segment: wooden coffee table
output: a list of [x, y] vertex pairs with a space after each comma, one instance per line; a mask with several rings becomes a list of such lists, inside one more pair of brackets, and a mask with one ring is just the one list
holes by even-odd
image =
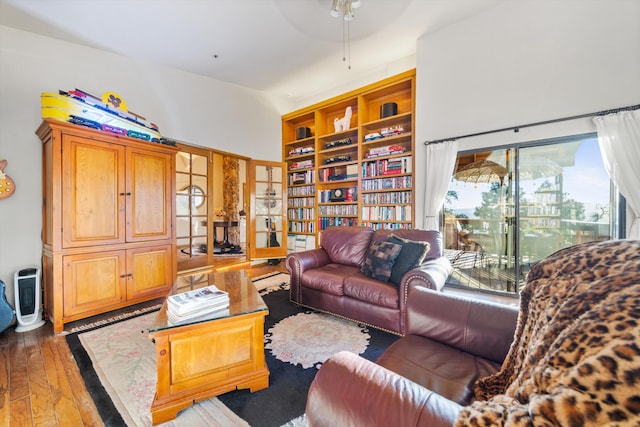
[[166, 301], [149, 330], [149, 336], [155, 342], [156, 348], [158, 377], [155, 396], [151, 407], [152, 421], [154, 425], [174, 419], [179, 411], [195, 403], [232, 390], [249, 388], [252, 393], [269, 386], [269, 373], [264, 356], [264, 318], [268, 313], [268, 309], [245, 271], [230, 271], [228, 272], [197, 274], [178, 278], [175, 291], [177, 293], [214, 284], [219, 288], [228, 292], [230, 296], [230, 306], [228, 311], [212, 315], [210, 319], [174, 326], [166, 318]]

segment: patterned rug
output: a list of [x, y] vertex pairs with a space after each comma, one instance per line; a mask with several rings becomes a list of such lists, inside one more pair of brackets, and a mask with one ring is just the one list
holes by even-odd
[[363, 328], [351, 322], [321, 313], [300, 313], [284, 319], [268, 330], [265, 336], [265, 349], [270, 350], [272, 355], [280, 361], [300, 366], [305, 369], [313, 367], [319, 368], [321, 364], [334, 354], [340, 351], [344, 350], [359, 354], [363, 353], [368, 347], [370, 336]]
[[[271, 312], [265, 320], [265, 354], [270, 373], [269, 388], [253, 393], [246, 390], [237, 390], [199, 403], [179, 413], [177, 419], [163, 425], [172, 426], [304, 426], [304, 412], [308, 388], [322, 362], [337, 351], [348, 350], [373, 360], [398, 337], [331, 316], [302, 309], [290, 304], [288, 292], [288, 274], [273, 274], [255, 282]], [[67, 339], [92, 396], [107, 426], [151, 426], [149, 409], [155, 392], [156, 374], [155, 347], [148, 337], [147, 328], [156, 313], [149, 313], [88, 331], [67, 335]]]

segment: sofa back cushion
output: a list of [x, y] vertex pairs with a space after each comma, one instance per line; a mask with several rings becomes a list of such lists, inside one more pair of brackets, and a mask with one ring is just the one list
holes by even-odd
[[513, 340], [518, 314], [518, 307], [499, 304], [437, 291], [420, 287], [410, 287], [407, 296], [407, 334], [418, 335], [435, 340], [468, 353], [499, 363], [503, 361]]
[[333, 226], [322, 231], [320, 245], [327, 253], [332, 262], [345, 265], [362, 266], [368, 250], [374, 232], [371, 228], [355, 226]]
[[381, 230], [383, 229], [375, 231], [372, 241], [385, 241], [391, 233], [398, 237], [415, 241], [422, 241], [430, 243], [430, 248], [425, 257], [423, 262], [432, 259], [437, 258], [444, 255], [443, 248], [442, 237], [440, 232], [436, 230], [406, 229], [389, 230]]
[[[429, 242], [417, 241], [401, 238], [394, 234], [390, 234], [386, 241], [397, 244], [402, 246], [401, 250], [393, 265], [390, 277], [390, 281], [400, 286], [404, 274], [414, 268], [418, 267], [423, 261], [430, 248]], [[371, 242], [373, 244], [378, 242]]]

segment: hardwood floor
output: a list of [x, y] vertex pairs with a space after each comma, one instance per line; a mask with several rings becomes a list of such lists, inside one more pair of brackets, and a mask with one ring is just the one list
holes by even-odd
[[[13, 326], [0, 334], [0, 426], [22, 427], [27, 426], [104, 426], [93, 401], [86, 389], [78, 368], [69, 349], [64, 335], [54, 335], [52, 324], [48, 322], [43, 326], [31, 332], [16, 333]], [[246, 269], [253, 278], [276, 271], [286, 272], [283, 262], [275, 266], [264, 264]], [[92, 322], [94, 318], [85, 320], [85, 322]]]

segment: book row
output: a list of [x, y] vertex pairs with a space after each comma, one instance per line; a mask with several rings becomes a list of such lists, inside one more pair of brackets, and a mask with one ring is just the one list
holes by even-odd
[[358, 219], [353, 217], [322, 217], [318, 219], [318, 221], [320, 230], [323, 230], [330, 226], [358, 226]]
[[289, 220], [311, 220], [315, 219], [315, 210], [312, 208], [290, 208], [287, 212], [287, 216]]
[[362, 177], [372, 177], [398, 174], [411, 173], [412, 171], [411, 156], [404, 156], [395, 158], [369, 161], [362, 163]]
[[287, 195], [290, 197], [295, 197], [314, 196], [315, 194], [315, 186], [313, 185], [308, 185], [310, 186], [290, 187], [288, 188]]
[[289, 185], [310, 184], [315, 182], [315, 172], [312, 170], [308, 170], [303, 172], [296, 172], [290, 173], [288, 177], [288, 181]]
[[290, 170], [300, 169], [313, 168], [314, 166], [314, 161], [312, 160], [303, 160], [301, 161], [291, 162], [289, 166], [290, 166]]
[[412, 176], [401, 176], [403, 177], [383, 178], [367, 179], [362, 181], [362, 190], [367, 191], [379, 190], [388, 189], [410, 189], [412, 186]]
[[319, 206], [318, 211], [318, 215], [357, 215], [357, 205], [342, 204], [340, 205], [325, 205]]
[[287, 202], [289, 208], [290, 207], [303, 207], [314, 206], [315, 204], [315, 198], [313, 197], [298, 197], [294, 198], [289, 198]]
[[412, 217], [412, 211], [411, 206], [369, 206], [365, 207], [362, 207], [361, 216], [364, 221], [368, 220], [399, 221], [411, 221]]
[[412, 203], [412, 195], [411, 191], [401, 191], [397, 192], [373, 193], [366, 193], [362, 195], [362, 204], [408, 204]]
[[394, 223], [372, 222], [363, 222], [362, 225], [371, 228], [375, 230], [382, 229], [398, 230], [399, 229], [410, 229], [412, 228], [410, 223]]
[[315, 222], [304, 222], [290, 221], [288, 225], [288, 231], [296, 233], [315, 233]]

